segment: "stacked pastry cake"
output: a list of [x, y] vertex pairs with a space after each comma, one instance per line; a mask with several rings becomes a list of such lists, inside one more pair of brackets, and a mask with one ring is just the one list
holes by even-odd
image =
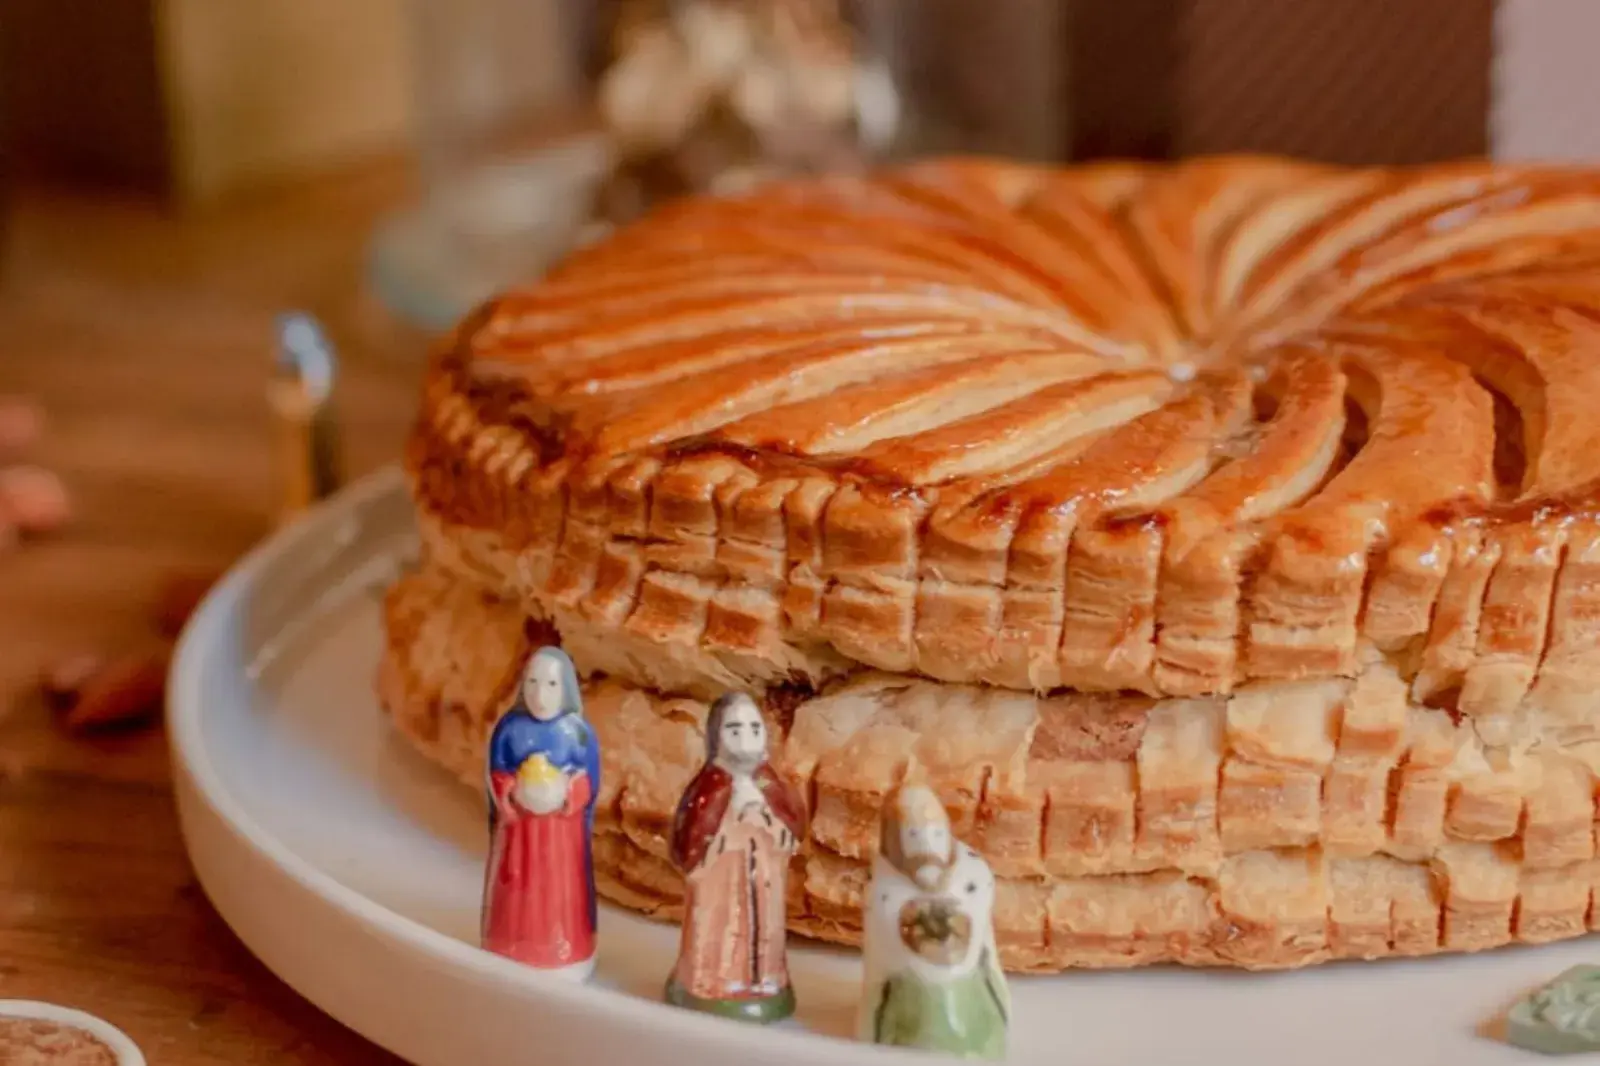
[[397, 724], [424, 752], [477, 787], [485, 736], [531, 646], [559, 641], [589, 678], [586, 707], [606, 747], [595, 855], [604, 895], [668, 916], [679, 893], [663, 838], [678, 795], [702, 756], [698, 733], [710, 698], [733, 687], [760, 695], [781, 738], [776, 761], [808, 796], [813, 824], [792, 880], [792, 929], [852, 942], [882, 796], [907, 775], [929, 780], [1000, 878], [997, 936], [1013, 970], [1173, 962], [1257, 967], [1462, 950], [1575, 936], [1595, 925], [1595, 819], [1600, 727], [1600, 174], [1476, 165], [1356, 171], [1240, 157], [1161, 167], [1040, 168], [954, 160], [674, 205], [578, 254], [541, 284], [498, 298], [461, 325], [432, 363], [407, 463], [425, 546], [423, 565], [389, 595], [381, 696]]

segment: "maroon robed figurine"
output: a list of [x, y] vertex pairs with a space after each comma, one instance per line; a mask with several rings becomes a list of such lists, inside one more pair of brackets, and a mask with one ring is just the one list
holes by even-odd
[[767, 730], [759, 710], [747, 694], [730, 693], [715, 701], [706, 725], [707, 760], [681, 799], [672, 828], [671, 859], [685, 877], [685, 907], [680, 954], [666, 987], [667, 1002], [719, 1015], [762, 1022], [781, 1020], [794, 1012], [794, 999], [786, 964], [786, 881], [790, 857], [805, 834], [805, 808], [795, 790], [774, 772], [767, 760]]

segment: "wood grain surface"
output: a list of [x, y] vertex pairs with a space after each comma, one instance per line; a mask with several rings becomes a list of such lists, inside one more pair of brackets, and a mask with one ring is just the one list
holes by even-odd
[[0, 275], [0, 393], [31, 392], [48, 408], [45, 436], [26, 458], [59, 470], [74, 495], [76, 520], [59, 535], [0, 552], [0, 998], [42, 999], [86, 1009], [122, 1028], [161, 1066], [395, 1063], [395, 1059], [321, 1014], [250, 957], [205, 900], [182, 849], [171, 796], [165, 736], [160, 728], [93, 739], [70, 738], [55, 726], [34, 689], [39, 666], [82, 648], [117, 651], [151, 632], [151, 606], [171, 573], [224, 566], [273, 527], [278, 492], [265, 390], [273, 315], [292, 306], [319, 314], [345, 358], [338, 397], [348, 470], [357, 475], [395, 458], [412, 409], [422, 341], [389, 322], [361, 291], [365, 244], [373, 220], [408, 194], [398, 167], [387, 166], [194, 218], [174, 219], [149, 206], [57, 192], [21, 196]]

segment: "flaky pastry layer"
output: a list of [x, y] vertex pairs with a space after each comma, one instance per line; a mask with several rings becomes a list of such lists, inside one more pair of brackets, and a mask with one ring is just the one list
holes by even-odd
[[[1358, 676], [1368, 646], [1391, 658], [1415, 700], [1471, 717], [1492, 747], [1526, 746], [1527, 715], [1584, 727], [1600, 677], [1600, 358], [1600, 175], [1584, 171], [1479, 165], [1347, 170], [1260, 159], [1213, 159], [1166, 167], [1051, 169], [953, 160], [676, 204], [578, 254], [539, 284], [498, 298], [465, 322], [432, 362], [407, 464], [419, 512], [435, 547], [564, 631], [606, 632], [639, 648], [636, 660], [693, 657], [699, 675], [752, 686], [800, 675], [815, 684], [858, 667], [1027, 691], [1136, 691], [1167, 698], [1225, 695], [1250, 682]], [[619, 676], [650, 685], [647, 667]]]
[[[1413, 703], [1397, 670], [1379, 654], [1366, 652], [1355, 677], [1249, 684], [1228, 696], [1185, 698], [1061, 693], [1045, 696], [865, 671], [815, 690], [796, 684], [772, 686], [763, 697], [776, 734], [775, 763], [807, 796], [812, 825], [791, 877], [790, 928], [826, 940], [854, 944], [882, 798], [913, 775], [937, 788], [964, 838], [983, 853], [998, 874], [997, 936], [1007, 968], [1036, 971], [1168, 962], [1260, 968], [1293, 967], [1326, 960], [1473, 950], [1576, 936], [1596, 927], [1595, 795], [1600, 743], [1587, 733], [1547, 737], [1524, 751], [1487, 748], [1467, 718]], [[433, 558], [389, 593], [379, 693], [398, 727], [422, 752], [478, 789], [487, 734], [532, 645], [556, 639], [549, 623]], [[666, 833], [678, 797], [703, 757], [704, 699], [663, 696], [616, 680], [595, 679], [586, 686], [586, 710], [604, 745], [595, 852], [601, 892], [609, 899], [660, 917], [676, 917], [681, 882], [666, 860]]]

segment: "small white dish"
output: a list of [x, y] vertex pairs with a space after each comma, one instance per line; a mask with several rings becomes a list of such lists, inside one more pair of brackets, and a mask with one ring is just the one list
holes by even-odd
[[[532, 1062], [544, 1065], [679, 1061], [705, 1066], [864, 1066], [929, 1060], [849, 1041], [860, 970], [856, 953], [790, 942], [799, 1011], [792, 1022], [767, 1030], [676, 1010], [658, 1001], [676, 946], [677, 930], [604, 906], [596, 981], [581, 986], [486, 953], [476, 946], [486, 819], [479, 799], [398, 740], [376, 705], [372, 684], [381, 646], [378, 595], [415, 547], [410, 511], [398, 470], [359, 483], [260, 546], [219, 584], [199, 610], [181, 642], [171, 685], [170, 729], [180, 814], [194, 866], [212, 901], [248, 946], [295, 989], [351, 1028], [421, 1066]], [[1574, 964], [1600, 959], [1600, 944], [1589, 939], [1475, 955], [1328, 965], [1296, 972], [1263, 974], [1166, 968], [1015, 979], [1011, 1063], [1033, 1066], [1160, 1066], [1171, 1063], [1320, 1066], [1514, 1066], [1528, 1055], [1486, 1035], [1516, 998]]]
[[[119, 1066], [145, 1066], [146, 1061], [140, 1050], [126, 1034], [102, 1019], [83, 1011], [47, 1002], [23, 1000], [0, 1000], [0, 1019], [20, 1019], [47, 1022], [82, 1031], [102, 1043], [113, 1053]], [[24, 1062], [17, 1066], [28, 1066]]]

